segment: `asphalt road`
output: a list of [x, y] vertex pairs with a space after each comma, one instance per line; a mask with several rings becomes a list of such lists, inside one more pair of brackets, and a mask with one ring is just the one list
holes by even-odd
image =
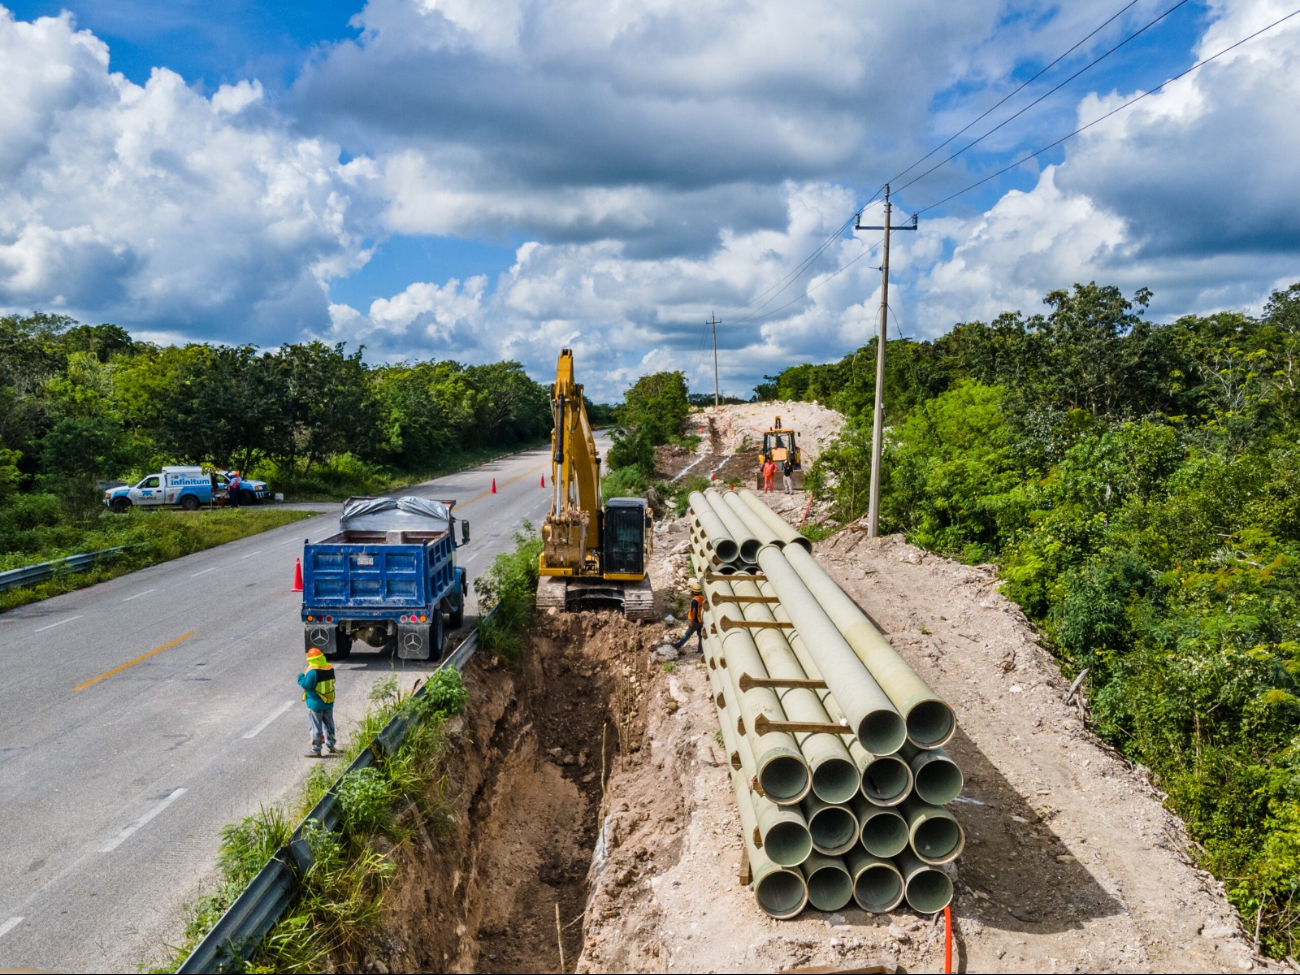
[[[337, 504], [316, 517], [0, 615], [0, 880], [0, 966], [78, 972], [133, 971], [142, 960], [159, 960], [162, 946], [181, 940], [183, 905], [212, 883], [221, 826], [293, 797], [315, 761], [306, 757], [307, 721], [294, 676], [304, 668], [299, 595], [291, 591], [294, 563], [304, 539], [318, 540], [337, 531]], [[472, 580], [500, 552], [513, 548], [512, 534], [525, 519], [540, 526], [552, 495], [538, 486], [542, 473], [550, 485], [549, 448], [518, 454], [401, 492], [457, 501], [456, 513], [471, 521], [472, 541], [458, 553]], [[342, 737], [363, 710], [371, 683], [392, 672], [407, 686], [430, 667], [356, 649], [349, 661], [338, 665], [337, 723]]]

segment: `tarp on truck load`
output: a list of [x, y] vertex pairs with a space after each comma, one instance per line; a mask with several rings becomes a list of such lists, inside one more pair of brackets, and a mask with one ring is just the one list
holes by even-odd
[[450, 529], [451, 515], [450, 507], [442, 502], [425, 498], [407, 496], [398, 498], [390, 497], [354, 498], [345, 502], [340, 520], [340, 528], [345, 531], [355, 530], [368, 531], [444, 531]]

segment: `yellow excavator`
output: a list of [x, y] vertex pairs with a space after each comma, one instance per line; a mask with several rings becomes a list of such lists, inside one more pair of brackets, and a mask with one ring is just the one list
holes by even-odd
[[[782, 418], [777, 414], [773, 427], [765, 431], [758, 461], [759, 467], [757, 482], [759, 490], [763, 488], [764, 480], [762, 468], [769, 458], [776, 462], [779, 474], [788, 458], [792, 463], [793, 471], [798, 475], [802, 474], [801, 452], [796, 443], [796, 430], [782, 425]], [[802, 477], [791, 477], [796, 488], [802, 488]]]
[[612, 498], [602, 507], [600, 501], [600, 461], [584, 405], [582, 384], [576, 383], [572, 350], [563, 348], [558, 359], [556, 382], [549, 388], [554, 422], [552, 437], [552, 504], [542, 529], [543, 549], [539, 559], [538, 607], [574, 610], [620, 605], [627, 619], [655, 619], [652, 591], [647, 571], [653, 536], [653, 521], [645, 498]]

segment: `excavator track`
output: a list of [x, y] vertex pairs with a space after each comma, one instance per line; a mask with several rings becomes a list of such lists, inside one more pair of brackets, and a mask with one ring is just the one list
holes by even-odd
[[537, 594], [538, 609], [555, 609], [570, 612], [603, 608], [621, 607], [628, 620], [655, 620], [653, 591], [648, 578], [635, 582], [548, 576], [539, 578]]

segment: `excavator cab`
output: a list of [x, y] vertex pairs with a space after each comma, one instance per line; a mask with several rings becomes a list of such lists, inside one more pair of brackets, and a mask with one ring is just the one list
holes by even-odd
[[644, 577], [647, 569], [647, 555], [646, 544], [647, 530], [652, 524], [646, 501], [641, 498], [611, 498], [605, 505], [604, 519], [602, 567], [606, 578], [639, 580]]

